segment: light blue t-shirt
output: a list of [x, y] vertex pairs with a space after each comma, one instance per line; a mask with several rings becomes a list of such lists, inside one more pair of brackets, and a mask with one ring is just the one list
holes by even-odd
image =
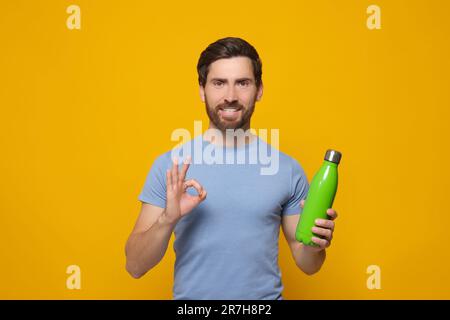
[[[174, 229], [175, 237], [174, 248], [176, 255], [173, 294], [173, 299], [282, 299], [282, 289], [281, 274], [278, 263], [278, 245], [281, 216], [301, 213], [300, 201], [306, 198], [309, 187], [304, 170], [296, 160], [272, 147], [259, 138], [241, 147], [218, 147], [205, 140], [199, 135], [185, 144], [193, 151], [180, 153], [184, 159], [190, 153], [192, 160], [185, 179], [196, 179], [207, 191], [207, 198], [198, 206], [178, 222]], [[172, 167], [171, 156], [173, 152], [169, 151], [158, 157], [154, 162], [147, 176], [145, 184], [139, 197], [141, 201], [164, 208], [166, 200], [166, 170]], [[277, 170], [272, 170], [271, 174], [262, 174], [262, 168], [269, 166], [262, 161], [250, 162], [250, 155], [265, 148], [271, 156], [275, 151], [279, 156]], [[223, 155], [221, 163], [212, 163], [201, 153], [194, 151], [194, 146], [199, 146], [213, 155]], [[238, 162], [239, 156], [246, 156], [244, 164]], [[193, 195], [197, 194], [193, 188], [189, 188], [187, 192]]]

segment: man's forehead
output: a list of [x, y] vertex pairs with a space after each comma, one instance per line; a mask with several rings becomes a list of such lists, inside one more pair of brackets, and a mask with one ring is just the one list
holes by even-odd
[[251, 61], [248, 57], [231, 57], [233, 58], [221, 59], [217, 60], [210, 64], [208, 74], [208, 78], [216, 77], [223, 78], [244, 78], [242, 77], [252, 78], [254, 77], [253, 72], [253, 67]]

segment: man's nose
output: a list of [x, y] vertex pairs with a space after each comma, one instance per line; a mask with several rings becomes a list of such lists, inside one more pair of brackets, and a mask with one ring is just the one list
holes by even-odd
[[225, 100], [227, 103], [231, 103], [237, 101], [237, 94], [235, 89], [234, 86], [229, 86], [225, 96]]

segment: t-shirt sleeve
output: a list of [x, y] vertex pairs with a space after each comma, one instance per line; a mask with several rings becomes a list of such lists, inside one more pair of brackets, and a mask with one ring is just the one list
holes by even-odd
[[157, 158], [154, 162], [147, 176], [143, 187], [138, 199], [143, 202], [148, 203], [165, 209], [166, 203], [166, 171], [169, 167], [164, 155]]
[[290, 196], [288, 200], [284, 205], [282, 211], [282, 215], [287, 215], [298, 214], [302, 213], [302, 209], [300, 205], [300, 201], [306, 198], [309, 188], [309, 186], [306, 175], [303, 169], [295, 159], [293, 162], [291, 176], [291, 191]]

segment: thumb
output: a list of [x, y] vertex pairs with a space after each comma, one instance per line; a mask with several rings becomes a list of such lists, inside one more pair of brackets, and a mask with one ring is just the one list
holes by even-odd
[[305, 200], [301, 200], [300, 204], [301, 208], [305, 208], [304, 207]]

